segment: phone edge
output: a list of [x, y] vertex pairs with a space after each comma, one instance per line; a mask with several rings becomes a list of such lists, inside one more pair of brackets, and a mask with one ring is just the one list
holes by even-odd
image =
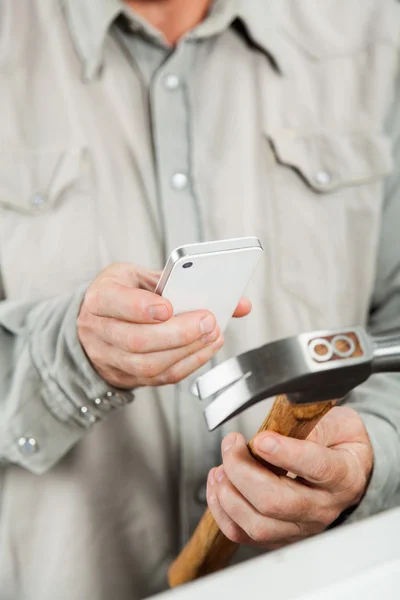
[[[239, 238], [232, 238], [225, 240], [221, 240], [185, 245], [177, 248], [172, 251], [164, 268], [154, 292], [161, 296], [174, 266], [179, 259], [201, 254], [208, 254], [216, 252], [226, 252], [250, 249], [258, 249], [262, 252], [263, 248], [259, 239], [254, 236]], [[203, 245], [207, 246], [206, 250]]]

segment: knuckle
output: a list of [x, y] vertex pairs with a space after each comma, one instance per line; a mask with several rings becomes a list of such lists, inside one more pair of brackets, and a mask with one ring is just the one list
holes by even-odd
[[195, 371], [202, 367], [209, 359], [209, 357], [207, 354], [199, 352], [199, 353], [194, 355], [193, 358], [193, 363], [194, 363], [192, 371]]
[[168, 372], [158, 374], [154, 379], [157, 386], [166, 386], [173, 382], [170, 382], [169, 379]]
[[155, 362], [151, 362], [144, 357], [139, 355], [139, 356], [135, 358], [133, 368], [135, 375], [142, 379], [151, 379], [155, 377], [159, 374], [159, 365]]
[[194, 371], [200, 368], [213, 356], [214, 352], [211, 347], [206, 347], [208, 348], [205, 348], [193, 355], [193, 366], [192, 371]]
[[270, 494], [263, 492], [265, 493], [260, 493], [259, 497], [256, 502], [258, 510], [262, 515], [267, 516], [273, 516], [281, 514], [284, 510], [284, 506], [276, 494]]
[[134, 354], [143, 352], [146, 346], [146, 341], [145, 337], [136, 333], [136, 332], [132, 333], [128, 331], [126, 335], [126, 347], [129, 352]]
[[87, 307], [82, 307], [77, 317], [76, 325], [79, 330], [84, 331], [89, 331], [94, 329], [94, 323], [95, 319], [92, 315], [86, 308]]
[[185, 327], [180, 328], [179, 335], [182, 347], [183, 346], [187, 346], [195, 341], [197, 337], [193, 327], [192, 328], [183, 326]]
[[341, 511], [341, 510], [336, 507], [330, 506], [320, 512], [316, 521], [316, 533], [326, 528], [337, 519]]
[[332, 510], [334, 509], [324, 512], [321, 519], [321, 523], [325, 528], [327, 527], [337, 519], [341, 511], [337, 510]]
[[249, 527], [248, 533], [250, 538], [255, 541], [259, 543], [269, 541], [270, 532], [270, 528], [267, 528], [266, 524], [262, 522], [256, 522]]
[[166, 376], [167, 383], [172, 384], [176, 384], [180, 382], [182, 378], [179, 367], [172, 367], [168, 372]]
[[87, 309], [93, 314], [98, 314], [100, 311], [100, 298], [99, 289], [96, 285], [92, 285], [87, 289], [84, 299], [84, 304]]
[[224, 469], [226, 473], [231, 474], [233, 470], [239, 475], [241, 474], [242, 467], [241, 463], [236, 460], [234, 450], [231, 448], [223, 454], [223, 461]]
[[223, 509], [227, 512], [234, 518], [236, 513], [234, 505], [232, 503], [231, 493], [228, 487], [223, 482], [219, 485], [218, 492], [218, 498], [221, 505]]
[[210, 490], [209, 486], [207, 486], [207, 500], [208, 506], [212, 509], [219, 506], [219, 502], [218, 498], [214, 492]]
[[183, 372], [182, 365], [178, 363], [166, 368], [160, 369], [157, 378], [158, 385], [167, 385], [176, 384], [181, 382], [185, 375]]
[[223, 532], [226, 537], [231, 541], [238, 544], [242, 541], [243, 536], [241, 531], [239, 527], [232, 521], [230, 521], [223, 525]]

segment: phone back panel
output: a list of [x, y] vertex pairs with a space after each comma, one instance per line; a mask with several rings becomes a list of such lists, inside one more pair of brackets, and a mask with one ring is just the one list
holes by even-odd
[[[262, 249], [260, 246], [246, 248], [229, 251], [212, 252], [181, 257], [174, 264], [161, 294], [171, 302], [175, 314], [202, 309], [206, 309], [214, 314], [221, 331], [224, 331], [240, 299], [243, 295], [250, 278], [262, 253]], [[185, 269], [183, 265], [193, 264]]]

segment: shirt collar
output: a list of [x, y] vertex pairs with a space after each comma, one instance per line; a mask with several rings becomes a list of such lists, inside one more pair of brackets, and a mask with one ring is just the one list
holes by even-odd
[[[282, 73], [286, 72], [284, 48], [278, 26], [278, 9], [280, 0], [215, 0], [209, 17], [195, 29], [195, 37], [201, 37], [222, 31], [231, 25], [234, 21], [239, 20], [244, 27], [246, 33], [253, 43], [269, 56], [275, 66]], [[122, 0], [63, 0], [65, 13], [72, 38], [84, 68], [83, 74], [86, 80], [90, 80], [97, 75], [103, 62], [105, 40], [111, 25], [119, 15], [124, 14], [132, 20], [132, 14]]]
[[247, 34], [255, 45], [268, 55], [274, 65], [282, 75], [288, 72], [288, 66], [284, 37], [281, 30], [280, 21], [281, 21], [279, 11], [282, 7], [282, 0], [236, 0], [237, 8], [237, 16], [243, 24]]
[[124, 12], [125, 8], [122, 2], [118, 0], [63, 0], [65, 14], [69, 28], [75, 47], [82, 62], [84, 69], [83, 73], [86, 80], [92, 79], [98, 72], [103, 61], [104, 47], [107, 34], [112, 23], [120, 14]]

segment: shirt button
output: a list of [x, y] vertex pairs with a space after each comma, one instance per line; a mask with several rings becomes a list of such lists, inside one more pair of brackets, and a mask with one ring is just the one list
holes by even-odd
[[93, 401], [96, 407], [102, 410], [106, 410], [107, 411], [111, 409], [112, 408], [111, 399], [107, 398], [102, 398], [98, 397]]
[[314, 178], [316, 183], [323, 186], [327, 185], [331, 182], [332, 178], [330, 174], [328, 172], [324, 171], [320, 171], [318, 172], [317, 172]]
[[21, 437], [18, 441], [18, 446], [21, 453], [27, 456], [33, 455], [34, 454], [38, 451], [39, 447], [37, 442], [35, 438], [31, 437], [27, 438], [25, 437]]
[[171, 180], [171, 184], [172, 188], [179, 191], [183, 190], [187, 187], [188, 183], [188, 179], [187, 175], [183, 173], [178, 172], [173, 174]]
[[43, 194], [37, 193], [31, 198], [31, 203], [35, 208], [39, 208], [43, 206], [45, 204], [46, 200], [45, 196]]
[[90, 412], [86, 406], [82, 406], [79, 410], [82, 417], [85, 422], [89, 425], [93, 424], [96, 420], [96, 417], [91, 413]]
[[203, 505], [207, 503], [207, 486], [204, 482], [198, 489], [195, 495], [196, 502]]
[[178, 75], [174, 74], [169, 74], [165, 76], [164, 81], [164, 85], [167, 90], [172, 91], [177, 90], [180, 85], [180, 79]]

